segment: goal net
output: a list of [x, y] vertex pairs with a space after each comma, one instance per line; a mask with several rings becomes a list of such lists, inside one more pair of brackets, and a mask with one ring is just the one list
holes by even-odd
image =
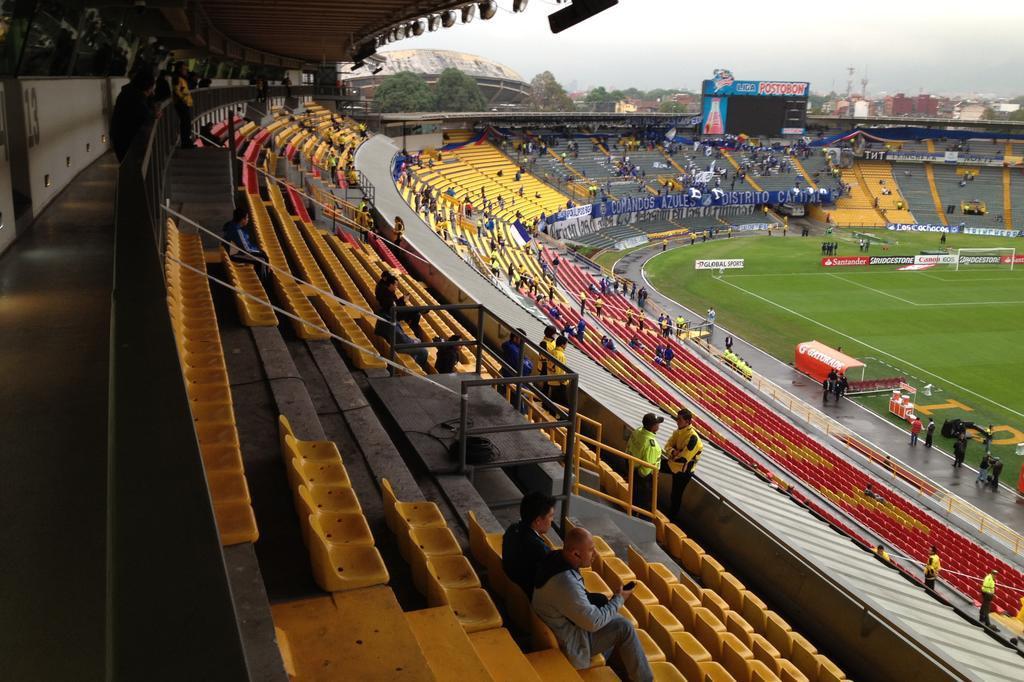
[[1013, 269], [1016, 258], [1015, 248], [963, 248], [957, 249], [956, 254], [955, 271], [967, 266], [973, 268], [980, 266], [987, 268]]

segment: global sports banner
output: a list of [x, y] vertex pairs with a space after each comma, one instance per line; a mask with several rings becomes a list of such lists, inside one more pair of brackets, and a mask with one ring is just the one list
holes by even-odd
[[695, 270], [701, 270], [739, 269], [744, 269], [744, 259], [700, 259], [695, 261]]

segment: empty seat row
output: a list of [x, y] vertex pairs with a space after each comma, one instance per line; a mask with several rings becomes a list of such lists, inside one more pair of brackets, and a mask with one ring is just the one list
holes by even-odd
[[375, 545], [373, 537], [336, 444], [330, 441], [298, 440], [286, 416], [280, 415], [278, 422], [281, 451], [301, 528], [303, 540], [309, 552], [314, 581], [324, 590], [334, 592], [358, 589], [388, 583], [389, 573]]
[[165, 269], [169, 312], [176, 340], [197, 437], [222, 544], [226, 546], [257, 540], [258, 534], [243, 466], [231, 392], [206, 267], [201, 237], [197, 234], [188, 235], [180, 233], [173, 221], [167, 220], [167, 245]]

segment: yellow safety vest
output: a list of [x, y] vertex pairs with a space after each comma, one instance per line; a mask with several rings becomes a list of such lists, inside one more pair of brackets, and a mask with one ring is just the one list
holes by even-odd
[[655, 434], [641, 427], [634, 430], [629, 439], [627, 447], [628, 454], [651, 464], [654, 468], [636, 465], [635, 473], [640, 476], [648, 476], [660, 465], [661, 449], [656, 440]]
[[990, 573], [985, 576], [983, 581], [981, 589], [982, 593], [994, 595], [995, 591], [995, 581], [993, 575]]
[[[678, 473], [684, 471], [692, 471], [701, 457], [703, 446], [699, 435], [692, 424], [685, 428], [674, 431], [666, 445], [665, 450], [668, 460], [668, 467], [672, 473]], [[692, 438], [697, 439], [691, 449], [690, 444]]]
[[925, 567], [925, 577], [937, 577], [938, 574], [941, 568], [941, 564], [939, 556], [937, 554], [929, 555], [928, 561]]

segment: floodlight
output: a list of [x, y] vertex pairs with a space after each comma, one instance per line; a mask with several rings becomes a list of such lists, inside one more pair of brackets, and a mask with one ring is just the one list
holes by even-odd
[[471, 22], [475, 16], [476, 6], [472, 4], [466, 5], [461, 8], [461, 17], [462, 23], [466, 24]]
[[485, 0], [484, 2], [480, 2], [479, 5], [480, 16], [482, 20], [490, 20], [496, 14], [498, 7], [497, 3], [493, 0]]

